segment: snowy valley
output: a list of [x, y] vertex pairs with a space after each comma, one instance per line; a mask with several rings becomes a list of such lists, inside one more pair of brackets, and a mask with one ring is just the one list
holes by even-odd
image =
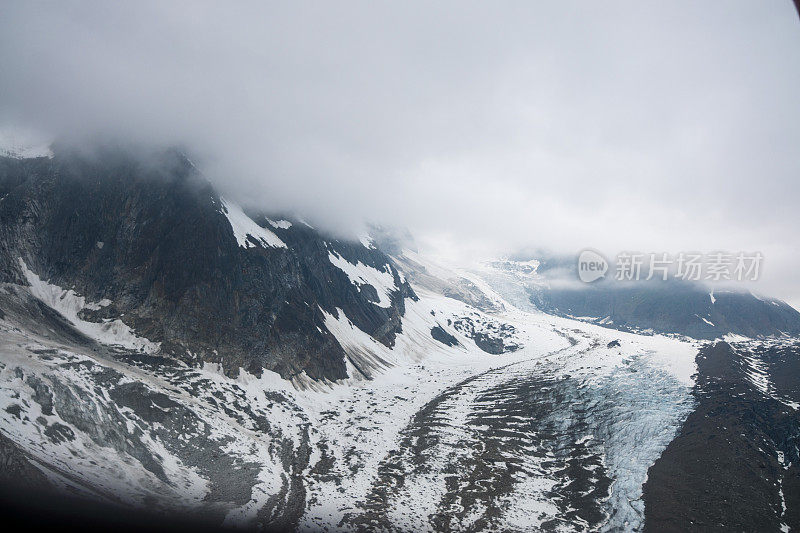
[[[193, 178], [195, 168], [178, 155], [172, 182], [137, 176], [127, 180], [90, 183], [58, 173], [59, 157], [4, 160], [6, 199], [0, 206], [5, 221], [0, 257], [4, 281], [0, 287], [0, 427], [5, 461], [24, 474], [28, 489], [77, 497], [121, 509], [138, 508], [166, 516], [187, 516], [218, 527], [302, 531], [611, 531], [648, 529], [648, 515], [662, 516], [675, 505], [673, 487], [692, 486], [692, 478], [671, 478], [654, 489], [647, 479], [655, 464], [659, 480], [672, 474], [665, 449], [697, 443], [680, 432], [689, 418], [708, 402], [709, 383], [717, 383], [716, 366], [699, 371], [696, 354], [725, 343], [697, 340], [682, 334], [622, 331], [608, 322], [540, 311], [534, 295], [548, 287], [536, 261], [493, 260], [458, 266], [387, 241], [385, 233], [350, 241], [336, 239], [299, 221], [250, 213]], [[797, 392], [775, 373], [795, 374], [796, 345], [791, 337], [754, 340], [729, 335], [729, 340], [755, 343], [733, 368], [743, 393], [770, 404], [792, 427], [758, 453], [794, 464], [797, 459]], [[778, 526], [793, 522], [796, 503], [785, 491], [763, 504]], [[210, 242], [207, 250], [151, 246], [150, 242], [193, 242]], [[141, 210], [127, 200], [163, 187]], [[95, 225], [93, 217], [117, 213], [116, 205], [126, 205], [112, 224]], [[71, 204], [75, 189], [98, 200], [95, 204]], [[779, 362], [761, 358], [763, 350], [784, 350]], [[45, 178], [18, 174], [29, 164]], [[41, 178], [49, 184], [50, 196], [39, 191]], [[6, 484], [20, 482], [7, 470]]]

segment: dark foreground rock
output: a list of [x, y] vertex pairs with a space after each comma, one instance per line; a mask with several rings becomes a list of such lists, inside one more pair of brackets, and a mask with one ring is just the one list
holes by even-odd
[[800, 416], [793, 406], [800, 398], [796, 391], [800, 380], [800, 345], [735, 345], [719, 342], [703, 349], [697, 357], [698, 377], [694, 392], [698, 407], [687, 419], [680, 432], [649, 471], [644, 490], [646, 531], [724, 530], [743, 531], [775, 531], [800, 528], [800, 470], [798, 466], [798, 446], [800, 442]]

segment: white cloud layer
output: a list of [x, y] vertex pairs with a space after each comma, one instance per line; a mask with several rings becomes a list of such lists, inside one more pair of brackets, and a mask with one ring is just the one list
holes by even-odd
[[12, 123], [74, 140], [113, 136], [130, 142], [187, 145], [211, 178], [229, 195], [278, 210], [297, 210], [314, 223], [348, 229], [366, 219], [407, 226], [427, 243], [451, 241], [468, 250], [510, 250], [531, 245], [569, 252], [589, 246], [613, 251], [758, 250], [765, 254], [764, 290], [800, 303], [797, 275], [800, 184], [800, 21], [790, 0], [763, 2], [719, 0], [667, 2], [284, 2], [4, 2], [0, 19], [0, 123]]

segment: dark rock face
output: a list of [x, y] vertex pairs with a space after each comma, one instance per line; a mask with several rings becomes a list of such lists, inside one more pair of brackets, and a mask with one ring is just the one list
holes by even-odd
[[[246, 248], [239, 245], [221, 199], [187, 159], [177, 152], [166, 152], [145, 160], [116, 150], [102, 150], [90, 157], [67, 151], [56, 151], [55, 157], [24, 160], [0, 158], [0, 281], [27, 285], [19, 260], [48, 283], [71, 289], [91, 301], [112, 300], [112, 304], [97, 311], [83, 310], [82, 319], [120, 318], [140, 336], [161, 344], [161, 353], [191, 363], [206, 361], [219, 363], [232, 375], [241, 367], [258, 375], [264, 367], [289, 378], [302, 372], [315, 379], [335, 379], [347, 377], [343, 349], [325, 326], [325, 312], [337, 317], [340, 308], [355, 325], [388, 346], [401, 326], [405, 297], [415, 297], [383, 252], [323, 235], [297, 221], [289, 227], [271, 227], [263, 214], [250, 218], [279, 237], [287, 247], [267, 247], [250, 237]], [[371, 285], [356, 285], [328, 259], [331, 252], [353, 264], [359, 263], [389, 274], [395, 280], [389, 307], [376, 305], [377, 293]]]
[[448, 346], [455, 346], [459, 344], [458, 340], [452, 335], [446, 331], [440, 326], [437, 325], [431, 329], [431, 336], [436, 340]]
[[13, 489], [29, 491], [52, 489], [50, 483], [42, 472], [30, 462], [26, 454], [12, 441], [0, 432], [0, 482], [1, 492], [9, 492]]
[[[800, 441], [800, 414], [790, 405], [800, 399], [800, 345], [731, 345], [721, 342], [702, 349], [697, 358], [698, 376], [694, 392], [698, 407], [687, 419], [679, 434], [650, 469], [644, 489], [645, 513], [645, 531], [684, 531], [688, 527], [701, 530], [778, 531], [784, 524], [793, 530], [800, 527], [800, 474], [798, 467], [798, 445]], [[754, 379], [761, 387], [753, 386]]]

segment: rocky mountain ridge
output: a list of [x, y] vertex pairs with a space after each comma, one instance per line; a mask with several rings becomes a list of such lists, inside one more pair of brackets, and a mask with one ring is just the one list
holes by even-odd
[[71, 299], [77, 319], [96, 324], [117, 320], [147, 342], [139, 346], [189, 363], [216, 362], [234, 375], [240, 367], [258, 375], [263, 367], [290, 378], [304, 374], [313, 379], [341, 379], [347, 377], [344, 352], [325, 327], [325, 315], [344, 312], [350, 321], [389, 347], [401, 325], [405, 298], [415, 294], [383, 253], [358, 242], [345, 242], [321, 233], [298, 221], [274, 221], [262, 214], [248, 214], [215, 191], [189, 161], [177, 151], [161, 152], [155, 161], [142, 161], [122, 151], [110, 149], [88, 156], [73, 152], [56, 152], [53, 158], [0, 159], [0, 282], [39, 286], [43, 296], [60, 305]]

